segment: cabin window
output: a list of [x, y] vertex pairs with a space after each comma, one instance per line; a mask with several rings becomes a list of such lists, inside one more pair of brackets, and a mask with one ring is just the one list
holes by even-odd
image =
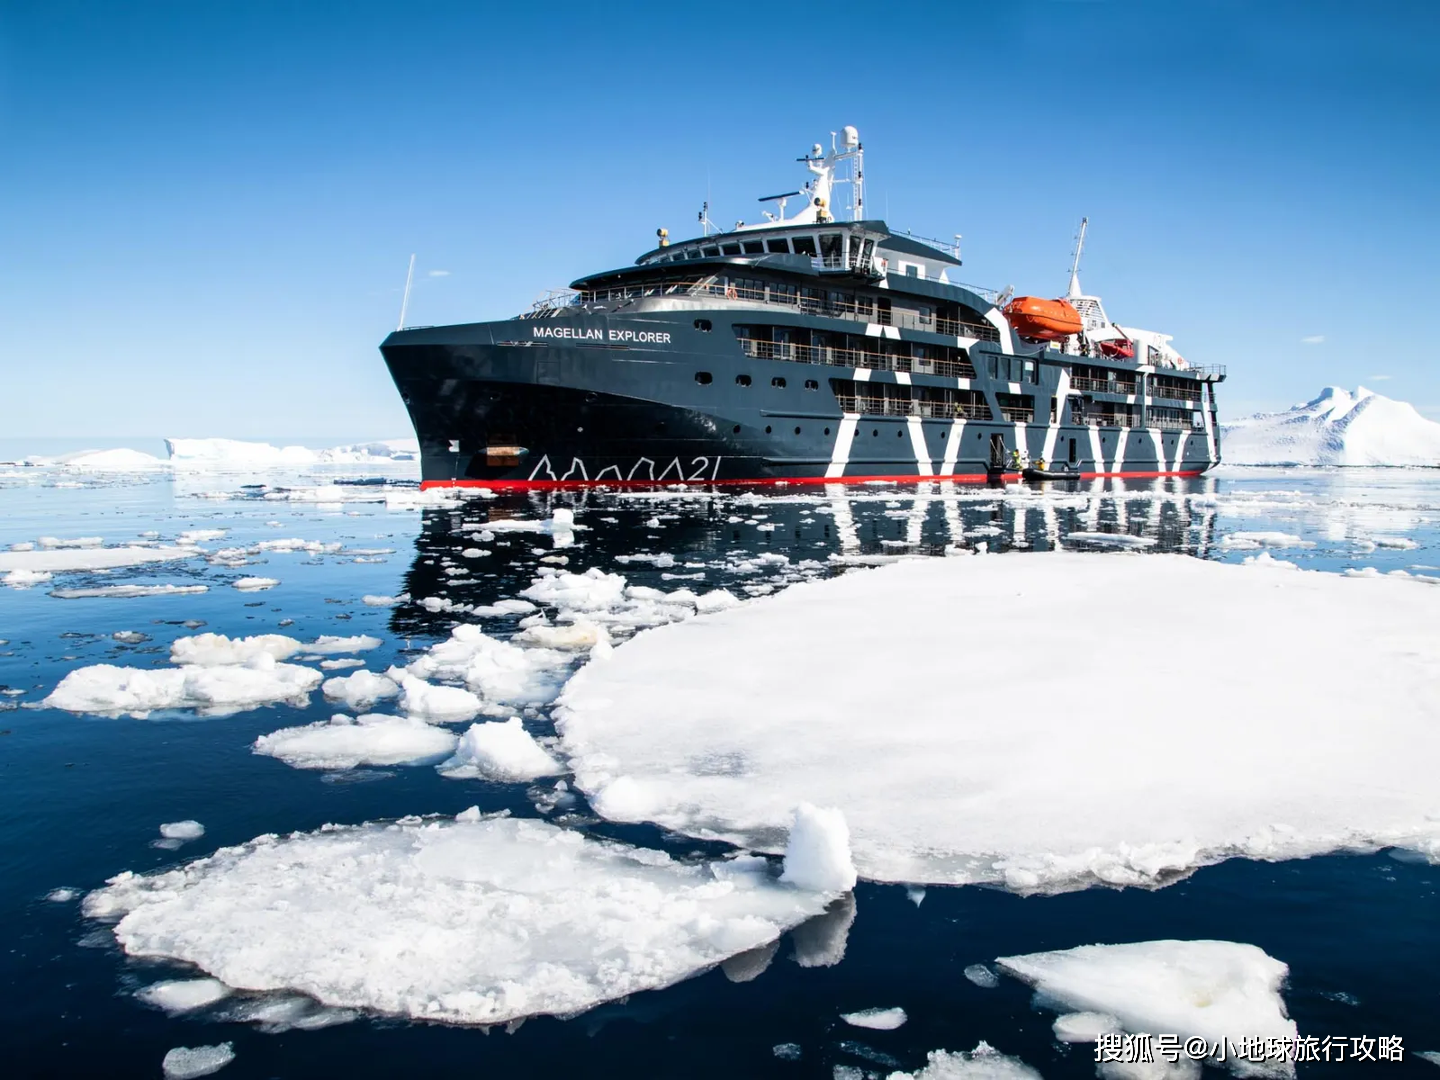
[[704, 371], [697, 371], [695, 374], [695, 381], [701, 385], [709, 385], [713, 382], [713, 377], [711, 373]]
[[913, 277], [921, 277], [920, 268], [915, 264], [904, 264], [904, 272], [906, 276]]
[[804, 384], [804, 389], [815, 391], [819, 389], [819, 385], [817, 380], [807, 379]]
[[770, 284], [769, 293], [770, 302], [788, 304], [793, 306], [797, 300], [797, 287], [789, 284]]
[[787, 383], [785, 378], [777, 376], [772, 378], [771, 383], [772, 387], [782, 389], [786, 387]]
[[739, 243], [727, 243], [721, 245], [721, 251], [724, 255], [731, 256], [741, 255], [741, 248]]
[[747, 387], [752, 386], [752, 378], [747, 374], [736, 375], [735, 381], [738, 386]]
[[789, 254], [789, 244], [787, 239], [783, 238], [772, 238], [766, 242], [767, 250], [771, 253], [776, 253]]
[[684, 257], [688, 260], [700, 258], [700, 252], [694, 249], [690, 249], [684, 253]]
[[794, 250], [796, 254], [804, 255], [814, 257], [817, 253], [814, 236], [797, 236], [793, 238]]
[[710, 332], [713, 328], [711, 320], [705, 319], [695, 319], [694, 324], [695, 328], [703, 332]]
[[988, 372], [991, 379], [998, 378], [998, 359], [995, 355], [991, 355], [988, 359]]
[[706, 257], [714, 257], [720, 254], [718, 247], [708, 246], [701, 249], [701, 253]]
[[1036, 381], [1036, 366], [1034, 360], [1025, 360], [1023, 363], [1023, 382], [1032, 383]]

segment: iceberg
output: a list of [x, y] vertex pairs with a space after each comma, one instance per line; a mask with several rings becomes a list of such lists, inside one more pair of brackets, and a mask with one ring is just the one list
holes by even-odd
[[[995, 882], [1024, 893], [1104, 885], [1156, 887], [1231, 856], [1277, 859], [1396, 845], [1440, 855], [1440, 799], [1429, 764], [1440, 754], [1439, 594], [1411, 577], [1350, 577], [1258, 563], [1243, 567], [1176, 555], [1060, 552], [911, 561], [802, 584], [741, 607], [646, 631], [575, 673], [557, 701], [556, 723], [577, 786], [601, 815], [617, 821], [651, 821], [678, 832], [778, 854], [784, 846], [793, 807], [807, 800], [842, 810], [861, 877], [909, 885]], [[1175, 605], [1170, 634], [1156, 634], [1153, 619], [1089, 622], [1092, 613], [1137, 610], [1159, 597]], [[1096, 685], [1124, 665], [1123, 692], [1099, 692]], [[1085, 629], [1057, 616], [1064, 611], [1086, 613]]]
[[1440, 424], [1425, 418], [1409, 403], [1398, 401], [1359, 387], [1354, 393], [1330, 385], [1314, 399], [1278, 413], [1265, 413], [1221, 425], [1221, 453], [1225, 463], [1243, 465], [1379, 466], [1440, 466]]

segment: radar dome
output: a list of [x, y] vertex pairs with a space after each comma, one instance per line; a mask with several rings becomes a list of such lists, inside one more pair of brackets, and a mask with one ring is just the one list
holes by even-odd
[[855, 126], [848, 125], [843, 128], [843, 145], [848, 148], [853, 148], [859, 146], [859, 138], [858, 131]]

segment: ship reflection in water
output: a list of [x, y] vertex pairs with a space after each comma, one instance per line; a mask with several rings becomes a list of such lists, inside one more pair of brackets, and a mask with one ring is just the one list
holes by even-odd
[[[1208, 558], [1217, 552], [1216, 480], [1167, 478], [1147, 481], [1088, 480], [986, 489], [941, 482], [915, 485], [828, 486], [790, 494], [781, 489], [705, 491], [510, 493], [425, 511], [413, 563], [403, 582], [409, 599], [393, 608], [390, 630], [404, 636], [443, 635], [466, 615], [464, 609], [514, 597], [547, 568], [578, 572], [594, 568], [622, 574], [630, 583], [665, 589], [728, 589], [740, 597], [761, 595], [792, 581], [907, 557], [1068, 549], [1182, 553]], [[556, 509], [575, 514], [575, 529], [546, 527]]]

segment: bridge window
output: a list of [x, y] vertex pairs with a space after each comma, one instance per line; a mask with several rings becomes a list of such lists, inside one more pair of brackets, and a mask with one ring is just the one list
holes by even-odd
[[752, 241], [744, 241], [742, 245], [745, 254], [763, 254], [765, 249], [763, 241], [754, 240]]
[[810, 236], [797, 236], [792, 239], [794, 247], [795, 253], [814, 257], [817, 253], [816, 246], [814, 237]]
[[718, 247], [712, 246], [707, 246], [700, 249], [703, 256], [710, 257], [714, 257], [720, 254]]
[[721, 245], [721, 250], [724, 255], [733, 256], [741, 254], [741, 248], [739, 243], [727, 243]]
[[785, 238], [772, 238], [766, 242], [767, 250], [771, 253], [776, 253], [789, 254], [789, 241]]
[[820, 236], [820, 253], [827, 267], [839, 267], [843, 265], [843, 235], [839, 233], [827, 233]]

